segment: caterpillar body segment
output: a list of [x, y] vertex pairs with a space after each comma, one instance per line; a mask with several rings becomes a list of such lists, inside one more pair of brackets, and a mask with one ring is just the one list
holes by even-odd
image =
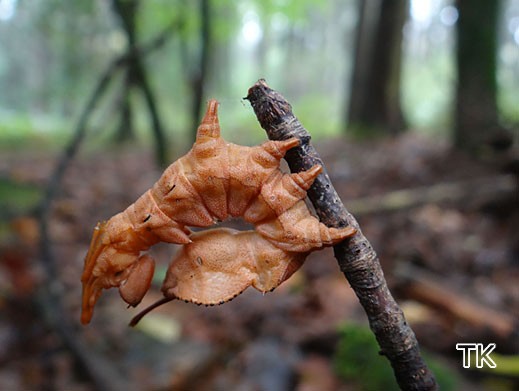
[[254, 231], [240, 231], [224, 228], [217, 228], [199, 232], [193, 234], [191, 243], [184, 246], [174, 258], [168, 269], [162, 289], [165, 297], [172, 297], [200, 304], [220, 304], [235, 297], [248, 287], [252, 286], [262, 292], [268, 292], [275, 288], [301, 266], [306, 254], [287, 252], [282, 250], [263, 238]]
[[[279, 171], [280, 162], [288, 150], [299, 145], [297, 137], [282, 141], [268, 141], [258, 146], [248, 147], [229, 143], [221, 137], [218, 116], [218, 102], [211, 100], [197, 133], [196, 140], [191, 150], [169, 166], [155, 184], [124, 211], [97, 225], [85, 260], [82, 278], [83, 292], [81, 322], [88, 323], [91, 319], [94, 307], [103, 289], [117, 287], [123, 299], [131, 306], [137, 305], [150, 287], [154, 269], [154, 260], [142, 253], [158, 242], [184, 244], [181, 253], [171, 265], [164, 285], [165, 301], [178, 297], [201, 304], [213, 304], [229, 299], [251, 285], [261, 291], [267, 291], [278, 285], [300, 266], [308, 252], [334, 244], [355, 233], [355, 229], [348, 227], [339, 229], [327, 227], [311, 214], [304, 201], [308, 189], [323, 169], [318, 164], [305, 172], [286, 174]], [[236, 232], [223, 229], [209, 230], [204, 233], [192, 234], [188, 227], [209, 227], [230, 217], [241, 217], [256, 228], [250, 232]], [[197, 252], [205, 253], [204, 257], [192, 257]], [[185, 280], [192, 275], [192, 283]]]

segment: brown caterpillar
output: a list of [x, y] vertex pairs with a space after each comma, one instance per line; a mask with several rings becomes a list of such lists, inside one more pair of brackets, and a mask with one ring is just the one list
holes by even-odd
[[191, 235], [192, 242], [186, 245], [176, 254], [169, 267], [162, 288], [164, 298], [151, 305], [132, 319], [131, 325], [135, 325], [143, 316], [158, 306], [175, 299], [183, 300], [197, 304], [212, 305], [222, 304], [237, 296], [250, 286], [264, 293], [273, 290], [300, 268], [309, 252], [292, 252], [280, 249], [254, 231], [241, 231], [225, 228], [216, 228], [195, 233]]
[[[103, 289], [118, 287], [122, 298], [131, 306], [138, 305], [149, 288], [154, 271], [153, 258], [139, 254], [160, 241], [187, 245], [184, 252], [196, 249], [205, 255], [199, 257], [212, 265], [211, 273], [218, 273], [218, 261], [222, 270], [226, 269], [229, 259], [235, 260], [241, 253], [238, 244], [254, 243], [257, 248], [246, 253], [236, 265], [234, 279], [247, 286], [251, 285], [239, 262], [249, 262], [254, 252], [273, 251], [279, 259], [288, 264], [316, 249], [334, 244], [356, 233], [354, 227], [328, 228], [312, 216], [305, 203], [306, 191], [321, 171], [320, 165], [303, 172], [285, 175], [279, 169], [280, 161], [288, 150], [300, 144], [296, 138], [280, 141], [268, 141], [259, 146], [249, 147], [228, 143], [221, 137], [217, 111], [218, 101], [210, 100], [204, 119], [198, 129], [196, 140], [191, 150], [168, 167], [154, 186], [124, 211], [97, 225], [85, 261], [82, 279], [83, 289], [81, 321], [85, 324], [90, 322], [95, 304]], [[239, 216], [255, 226], [255, 232], [239, 234], [218, 230], [214, 233], [192, 234], [186, 226], [207, 227], [225, 219]], [[220, 239], [233, 246], [235, 255], [218, 258], [214, 252]], [[211, 298], [218, 302], [225, 301], [231, 291], [225, 280]], [[174, 262], [170, 267], [179, 281], [187, 277], [189, 268], [177, 269]], [[185, 300], [206, 304], [202, 295], [199, 299], [189, 298], [189, 292], [181, 294]], [[281, 278], [275, 287], [285, 279]]]

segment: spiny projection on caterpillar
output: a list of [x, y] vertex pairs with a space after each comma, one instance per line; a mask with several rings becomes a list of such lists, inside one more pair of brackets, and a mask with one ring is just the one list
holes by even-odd
[[[221, 137], [218, 116], [218, 102], [210, 99], [205, 115], [197, 132], [196, 140], [191, 150], [168, 167], [154, 185], [125, 210], [95, 227], [85, 262], [81, 280], [83, 286], [81, 323], [86, 324], [90, 322], [96, 302], [104, 289], [118, 287], [122, 299], [130, 306], [137, 306], [150, 288], [156, 262], [148, 255], [142, 253], [158, 242], [174, 243], [183, 245], [169, 266], [162, 289], [164, 298], [146, 309], [131, 322], [135, 324], [143, 315], [163, 303], [176, 299], [207, 305], [220, 304], [233, 298], [250, 286], [264, 292], [271, 291], [288, 278], [300, 267], [309, 253], [325, 246], [331, 246], [354, 234], [354, 227], [328, 228], [312, 215], [305, 203], [306, 192], [322, 169], [319, 164], [303, 172], [287, 174], [279, 170], [280, 161], [288, 150], [299, 145], [297, 137], [281, 141], [268, 141], [258, 146], [248, 147], [229, 143]], [[192, 234], [188, 227], [209, 227], [230, 217], [240, 217], [254, 226], [254, 230], [244, 232], [222, 228], [215, 228]]]

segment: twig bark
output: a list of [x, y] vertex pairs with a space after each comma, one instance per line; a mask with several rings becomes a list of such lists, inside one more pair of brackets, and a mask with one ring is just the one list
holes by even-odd
[[260, 80], [249, 89], [246, 99], [250, 101], [260, 124], [271, 140], [282, 140], [297, 136], [301, 141], [301, 146], [290, 150], [285, 157], [292, 172], [306, 170], [316, 164], [323, 165], [323, 172], [308, 191], [308, 196], [315, 208], [317, 215], [324, 224], [333, 227], [354, 226], [358, 231], [356, 235], [334, 247], [335, 256], [341, 269], [350, 283], [366, 313], [371, 327], [381, 348], [381, 353], [389, 359], [399, 386], [404, 390], [434, 390], [438, 389], [434, 376], [423, 361], [415, 335], [406, 321], [402, 311], [397, 304], [389, 291], [377, 256], [368, 240], [364, 237], [356, 220], [343, 205], [331, 182], [320, 157], [310, 142], [311, 136], [294, 115], [290, 105], [283, 96], [269, 87], [264, 80]]

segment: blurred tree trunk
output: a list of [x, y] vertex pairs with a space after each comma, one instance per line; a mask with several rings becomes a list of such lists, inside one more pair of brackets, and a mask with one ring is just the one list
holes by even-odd
[[130, 74], [129, 69], [127, 69], [124, 82], [123, 89], [121, 92], [120, 103], [120, 117], [118, 126], [116, 132], [116, 142], [123, 142], [130, 141], [135, 139], [135, 135], [133, 121], [133, 110], [131, 102], [131, 93], [133, 85]]
[[457, 47], [456, 52], [458, 81], [456, 93], [456, 102], [454, 143], [458, 148], [473, 152], [479, 150], [486, 142], [490, 141], [491, 134], [497, 127], [498, 119], [496, 99], [496, 63], [497, 23], [500, 1], [475, 1], [457, 0], [456, 4], [459, 14], [457, 25]]
[[200, 49], [198, 67], [191, 75], [192, 97], [192, 131], [193, 139], [195, 138], [200, 119], [200, 115], [203, 103], [205, 89], [208, 77], [208, 70], [210, 58], [210, 50], [212, 42], [211, 31], [211, 9], [210, 0], [199, 0], [200, 26]]
[[[123, 92], [123, 104], [121, 110], [122, 117], [119, 132], [121, 138], [122, 126], [132, 126], [131, 116], [132, 115], [130, 91], [135, 86], [143, 93], [150, 117], [155, 143], [155, 156], [158, 165], [162, 167], [167, 164], [166, 139], [163, 129], [154, 94], [148, 79], [146, 71], [141, 58], [138, 53], [131, 56], [126, 69], [125, 88]], [[123, 29], [127, 37], [129, 53], [137, 53], [137, 45], [135, 19], [139, 5], [139, 0], [112, 0], [113, 8], [118, 15], [121, 21]]]
[[377, 132], [387, 129], [393, 134], [400, 132], [405, 128], [405, 124], [400, 103], [400, 85], [402, 30], [407, 17], [408, 7], [408, 0], [367, 0], [359, 2], [359, 19], [358, 23], [354, 65], [349, 106], [347, 110], [348, 120], [348, 126], [361, 130], [369, 130]]
[[[136, 79], [135, 74], [135, 61], [130, 61], [125, 69], [124, 84], [121, 93], [120, 103], [121, 107], [120, 112], [120, 118], [116, 136], [117, 141], [122, 142], [132, 140], [135, 138], [133, 126], [133, 109], [131, 101], [131, 93], [135, 84]], [[136, 46], [136, 38], [135, 17], [138, 6], [137, 1], [129, 1], [113, 0], [113, 5], [114, 9], [118, 14], [127, 38], [129, 50], [133, 50]]]

